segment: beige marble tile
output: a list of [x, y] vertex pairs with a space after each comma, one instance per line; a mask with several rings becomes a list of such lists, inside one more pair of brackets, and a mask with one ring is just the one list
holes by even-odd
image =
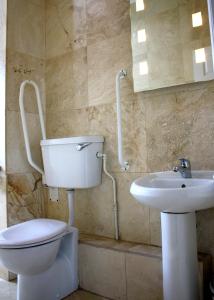
[[162, 249], [160, 247], [156, 247], [149, 245], [142, 244], [138, 244], [135, 246], [133, 245], [129, 250], [128, 252], [137, 255], [141, 255], [145, 257], [159, 259], [157, 258], [161, 259], [162, 257]]
[[41, 6], [44, 10], [45, 8], [46, 0], [29, 0], [29, 2], [33, 2], [31, 3]]
[[44, 58], [45, 52], [45, 11], [43, 7], [36, 5], [30, 1], [26, 0], [9, 0], [8, 3], [8, 22], [7, 47], [16, 51], [28, 54], [40, 58]]
[[46, 195], [41, 183], [41, 177], [36, 173], [32, 174], [29, 173], [25, 174], [8, 174], [8, 182], [7, 191], [8, 189], [7, 198], [7, 203], [8, 221], [9, 225], [13, 225], [30, 219], [37, 218], [45, 217], [45, 207], [44, 207]]
[[79, 250], [79, 263], [80, 281], [80, 285], [82, 288], [103, 296], [113, 299], [126, 299], [126, 291], [125, 268], [125, 254], [119, 252], [106, 249], [96, 248], [86, 245], [80, 245]]
[[63, 299], [66, 300], [107, 300], [107, 298], [102, 297], [85, 291], [81, 290], [78, 291], [69, 296]]
[[[130, 164], [129, 172], [145, 172], [147, 167], [146, 164], [147, 159], [146, 144], [145, 117], [145, 112], [144, 103], [141, 101], [136, 101], [130, 102], [126, 101], [122, 103], [122, 115], [123, 137], [124, 155], [124, 159], [128, 160]], [[89, 122], [90, 134], [99, 134], [105, 137], [104, 151], [108, 156], [108, 169], [114, 172], [121, 172], [120, 166], [118, 162], [117, 145], [117, 131], [116, 108], [116, 104], [109, 104], [107, 105], [102, 105], [94, 106], [89, 108]]]
[[126, 266], [127, 288], [127, 299], [130, 300], [143, 300], [141, 299], [150, 300], [159, 300], [163, 299], [162, 290], [162, 267], [161, 260], [157, 258], [146, 257], [138, 255], [130, 254], [126, 254]]
[[211, 254], [213, 258], [214, 254], [214, 241], [213, 236], [214, 216], [214, 209], [209, 209], [203, 211], [197, 212], [197, 229], [198, 247], [199, 251], [210, 254]]
[[114, 223], [113, 202], [112, 182], [104, 175], [102, 177], [102, 185], [95, 188], [90, 189], [86, 192], [82, 191], [76, 191], [75, 196], [75, 212], [76, 216], [75, 225], [79, 228], [81, 232], [110, 237], [114, 237]]
[[131, 247], [132, 249], [135, 244], [135, 243], [128, 242], [120, 240], [116, 240], [114, 239], [96, 235], [86, 234], [81, 233], [80, 236], [80, 240], [79, 238], [80, 243], [89, 245], [102, 248], [110, 249], [123, 252], [127, 252], [131, 251]]
[[65, 190], [59, 189], [59, 201], [55, 202], [49, 199], [48, 189], [47, 188], [46, 193], [47, 193], [46, 204], [47, 217], [51, 219], [56, 219], [61, 220], [65, 222], [68, 222], [69, 212], [68, 213], [67, 195]]
[[[4, 280], [0, 279], [0, 299], [3, 300], [16, 300], [17, 286], [16, 282], [12, 281], [9, 282]], [[79, 290], [73, 293], [69, 296], [63, 299], [66, 300], [106, 300], [108, 299], [82, 290]]]
[[82, 136], [87, 135], [89, 134], [88, 115], [87, 109], [79, 109], [75, 110], [67, 111], [62, 112], [46, 113], [46, 118], [47, 136], [50, 138], [66, 137], [77, 136]]
[[137, 173], [122, 173], [116, 175], [118, 192], [119, 212], [119, 222], [121, 238], [122, 240], [145, 243], [150, 243], [149, 220], [149, 208], [139, 203], [131, 196], [130, 191], [130, 187], [132, 182], [137, 178], [144, 175]]
[[[17, 173], [34, 172], [34, 169], [31, 168], [27, 160], [24, 141], [21, 121], [19, 112], [9, 111], [7, 113], [7, 142], [6, 140], [7, 146], [7, 173]], [[41, 137], [40, 128], [39, 118], [37, 114], [27, 113], [26, 115], [27, 123], [29, 127], [29, 136], [32, 152], [32, 156], [35, 162], [42, 167], [42, 162], [40, 144]]]
[[[47, 1], [46, 10], [46, 57], [49, 58], [57, 56], [86, 46], [86, 17], [85, 0], [77, 0], [73, 1], [67, 0], [63, 0], [61, 1]], [[56, 41], [56, 35], [57, 37], [57, 44]]]
[[15, 282], [10, 282], [0, 279], [0, 296], [1, 300], [16, 300], [16, 296], [17, 286]]
[[[8, 111], [19, 111], [19, 95], [20, 85], [22, 81], [27, 80], [34, 80], [38, 84], [41, 98], [43, 106], [43, 111], [45, 111], [45, 79], [44, 75], [45, 69], [45, 61], [42, 59], [33, 57], [33, 56], [14, 51], [8, 50], [7, 53], [7, 85], [6, 83], [7, 97], [6, 106]], [[24, 97], [24, 101], [25, 107], [26, 112], [34, 113], [38, 112], [35, 92], [33, 86], [26, 86]]]
[[158, 246], [161, 246], [161, 226], [160, 211], [157, 210], [153, 208], [150, 208], [149, 211], [149, 215], [150, 233], [150, 244]]
[[71, 53], [69, 53], [47, 60], [46, 65], [46, 72], [47, 110], [50, 114], [50, 112], [61, 112], [73, 109], [77, 109], [88, 105], [88, 96], [87, 73], [87, 55], [86, 48], [82, 48]]
[[212, 100], [213, 90], [205, 88], [178, 92], [153, 98], [146, 100], [146, 117], [148, 157], [148, 170], [153, 171], [172, 169], [172, 166], [176, 164], [179, 157], [187, 157], [191, 159], [193, 169], [213, 169], [214, 162], [212, 154], [213, 144], [213, 123], [211, 111], [213, 110], [213, 102]]
[[93, 0], [86, 0], [87, 14], [87, 40], [88, 44], [90, 44], [120, 35], [122, 31], [130, 31], [129, 5], [129, 2], [121, 0], [117, 1], [111, 0], [99, 0], [101, 1]]
[[115, 102], [115, 77], [117, 73], [120, 69], [128, 69], [128, 77], [123, 80], [121, 86], [121, 99], [130, 101], [134, 97], [133, 90], [133, 86], [131, 68], [131, 49], [129, 35], [127, 32], [122, 32], [118, 36], [103, 40], [88, 46], [87, 48], [88, 70], [88, 89], [89, 105], [96, 105], [98, 104]]

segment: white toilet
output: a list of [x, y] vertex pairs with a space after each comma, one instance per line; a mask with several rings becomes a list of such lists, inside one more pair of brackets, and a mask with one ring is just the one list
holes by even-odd
[[[78, 229], [61, 221], [48, 219], [36, 219], [12, 226], [4, 230], [0, 231], [0, 263], [12, 272], [18, 274], [18, 285], [17, 300], [50, 300], [61, 299], [70, 294], [78, 288]], [[97, 136], [91, 136], [87, 137], [76, 137], [63, 139], [45, 140], [41, 141], [46, 183], [51, 187], [58, 187], [70, 189], [79, 188], [88, 188], [96, 186], [101, 183], [102, 163], [101, 159], [97, 157], [97, 152], [102, 152], [104, 138]]]

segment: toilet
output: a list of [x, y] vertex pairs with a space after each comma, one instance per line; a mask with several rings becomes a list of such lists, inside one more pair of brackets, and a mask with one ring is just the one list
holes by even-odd
[[[10, 227], [0, 231], [0, 263], [10, 271], [18, 275], [18, 281], [17, 300], [49, 300], [62, 299], [78, 289], [78, 229], [59, 220], [47, 219], [34, 219]], [[98, 157], [97, 153], [102, 153], [104, 138], [99, 136], [84, 136], [59, 139], [43, 140], [41, 142], [45, 178], [46, 184], [50, 187], [65, 188], [68, 190], [78, 188], [90, 188], [101, 184], [102, 160]]]
[[78, 231], [75, 227], [70, 227], [64, 222], [56, 220], [46, 219], [35, 219], [12, 226], [0, 232], [0, 263], [10, 271], [14, 273], [18, 274], [18, 281], [17, 300], [34, 300], [43, 299], [48, 300], [61, 299], [70, 294], [78, 288], [78, 276], [77, 259], [78, 253], [77, 249], [78, 241]]

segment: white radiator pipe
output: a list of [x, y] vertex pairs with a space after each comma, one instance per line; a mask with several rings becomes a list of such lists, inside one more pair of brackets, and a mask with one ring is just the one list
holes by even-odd
[[118, 156], [119, 164], [121, 165], [121, 169], [124, 171], [128, 170], [129, 166], [128, 162], [124, 160], [123, 153], [123, 143], [122, 126], [121, 109], [121, 105], [120, 86], [120, 81], [127, 76], [127, 71], [125, 70], [121, 70], [117, 73], [116, 78], [116, 97], [117, 115], [117, 127], [118, 145]]
[[108, 172], [107, 167], [107, 154], [97, 153], [97, 157], [103, 159], [103, 170], [106, 175], [111, 179], [113, 188], [113, 206], [114, 216], [115, 234], [115, 239], [118, 240], [119, 240], [119, 232], [118, 215], [118, 205], [117, 196], [116, 181], [114, 177]]
[[31, 166], [40, 173], [42, 174], [43, 178], [43, 183], [44, 181], [44, 171], [33, 161], [31, 151], [29, 139], [29, 135], [27, 126], [26, 117], [24, 106], [24, 93], [26, 85], [28, 84], [33, 86], [35, 90], [39, 115], [41, 130], [43, 139], [46, 139], [46, 135], [44, 121], [42, 107], [40, 95], [38, 86], [37, 85], [34, 81], [28, 80], [26, 80], [22, 82], [20, 87], [19, 102], [21, 117], [22, 124], [26, 151], [28, 161]]

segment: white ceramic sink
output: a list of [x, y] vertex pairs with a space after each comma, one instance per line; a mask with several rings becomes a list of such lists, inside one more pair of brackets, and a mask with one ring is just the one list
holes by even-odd
[[158, 209], [163, 212], [171, 212], [178, 213], [191, 212], [214, 207], [214, 178], [213, 180], [214, 171], [192, 171], [192, 178], [183, 178], [179, 172], [176, 173], [171, 171], [163, 172], [154, 173], [148, 176], [136, 179], [132, 184], [130, 191], [134, 198], [141, 203]]

